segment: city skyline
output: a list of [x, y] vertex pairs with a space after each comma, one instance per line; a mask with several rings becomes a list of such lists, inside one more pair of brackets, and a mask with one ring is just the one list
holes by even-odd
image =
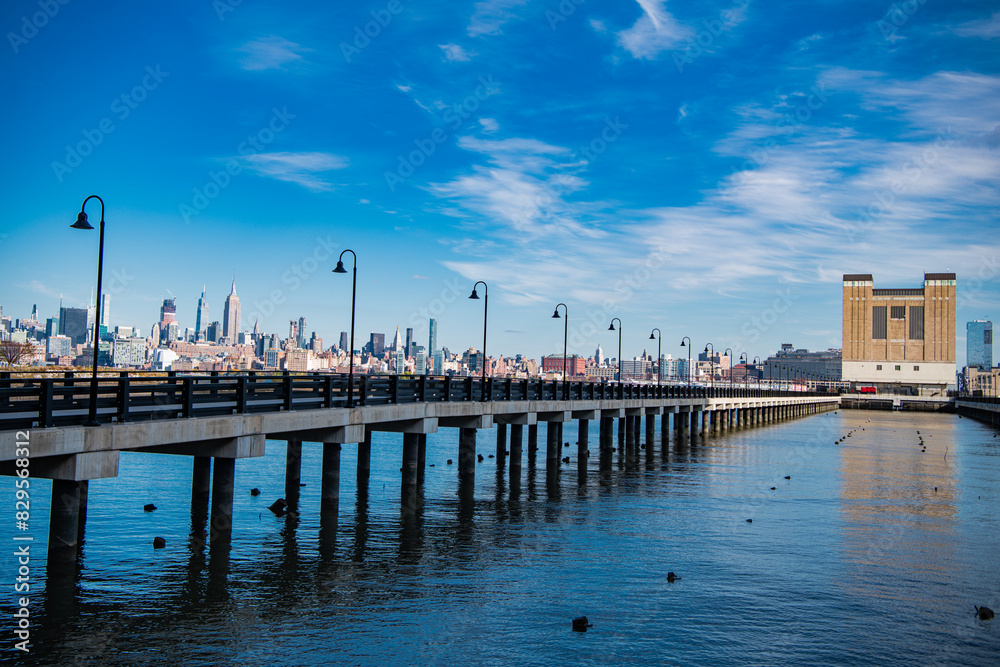
[[[0, 21], [14, 37], [0, 70], [23, 95], [3, 112], [11, 137], [11, 158], [0, 168], [10, 191], [0, 245], [9, 275], [0, 296], [6, 314], [25, 318], [35, 302], [46, 316], [57, 314], [60, 291], [67, 306], [85, 307], [96, 280], [97, 235], [68, 229], [85, 196], [98, 193], [107, 204], [104, 291], [112, 297], [109, 324], [149, 327], [165, 292], [176, 294], [182, 327], [194, 327], [197, 297], [207, 283], [210, 319], [222, 322], [224, 289], [236, 269], [245, 331], [258, 313], [264, 331], [282, 332], [303, 315], [329, 346], [349, 326], [350, 282], [330, 273], [341, 249], [358, 251], [358, 348], [369, 331], [413, 328], [416, 340], [428, 341], [427, 320], [438, 319], [443, 345], [456, 350], [481, 344], [481, 308], [465, 299], [477, 279], [491, 286], [489, 351], [538, 357], [561, 348], [562, 329], [546, 320], [556, 302], [569, 304], [570, 354], [617, 348], [606, 324], [621, 317], [624, 358], [639, 356], [653, 327], [663, 331], [663, 352], [682, 357], [681, 338], [766, 355], [790, 340], [813, 351], [840, 346], [840, 274], [872, 271], [880, 283], [914, 287], [919, 271], [958, 273], [958, 323], [989, 317], [1000, 303], [1000, 263], [996, 258], [998, 155], [1000, 73], [994, 56], [999, 15], [990, 3], [874, 7], [860, 3], [787, 3], [777, 8], [742, 2], [551, 3], [486, 0], [441, 8], [404, 4], [393, 14], [382, 1], [353, 6], [302, 5], [309, 22], [290, 20], [283, 8], [180, 2], [167, 10], [154, 7], [84, 8], [71, 3], [26, 38], [20, 34], [38, 5], [12, 2], [0, 9]], [[965, 362], [965, 329], [956, 333], [957, 364]], [[152, 21], [163, 29], [143, 36], [133, 27]]]

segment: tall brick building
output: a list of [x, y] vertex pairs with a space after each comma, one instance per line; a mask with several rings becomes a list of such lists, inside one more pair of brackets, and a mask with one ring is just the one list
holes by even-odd
[[956, 273], [924, 273], [923, 288], [899, 288], [875, 289], [872, 274], [847, 274], [843, 276], [843, 379], [859, 384], [876, 386], [881, 390], [897, 390], [923, 395], [935, 395], [955, 383]]

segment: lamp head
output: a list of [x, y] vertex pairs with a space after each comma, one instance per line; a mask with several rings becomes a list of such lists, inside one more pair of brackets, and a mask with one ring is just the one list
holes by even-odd
[[473, 288], [471, 295], [467, 298], [472, 299], [477, 299], [478, 301], [479, 297], [475, 288]]
[[610, 325], [608, 330], [611, 331], [615, 331], [615, 326], [614, 328], [613, 321]]
[[86, 230], [90, 230], [94, 229], [88, 222], [87, 214], [81, 210], [75, 223], [71, 225], [71, 228], [78, 229]]
[[347, 272], [341, 260], [338, 260], [336, 268], [331, 271], [335, 273], [342, 273], [340, 274], [347, 273]]
[[553, 315], [552, 318], [559, 319], [561, 318], [559, 313], [558, 312], [558, 306], [555, 310]]
[[651, 333], [649, 339], [650, 340], [655, 340], [655, 337], [653, 333]]
[[687, 345], [686, 344], [684, 340], [682, 338], [682, 341], [680, 345], [681, 346], [683, 347]]

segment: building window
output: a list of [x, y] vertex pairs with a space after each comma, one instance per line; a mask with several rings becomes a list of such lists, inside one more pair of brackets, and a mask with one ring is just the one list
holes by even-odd
[[924, 340], [924, 306], [910, 306], [909, 337], [912, 340]]
[[984, 329], [984, 345], [992, 345], [993, 343], [992, 329]]
[[919, 371], [919, 367], [920, 366], [916, 365], [912, 367], [914, 371]]
[[891, 306], [890, 311], [890, 315], [891, 319], [905, 319], [905, 306]]
[[887, 339], [887, 306], [873, 306], [872, 335], [872, 339]]
[[882, 370], [882, 366], [883, 365], [879, 364], [875, 366], [877, 371], [881, 371]]
[[901, 366], [899, 365], [895, 365], [895, 371], [899, 371], [901, 370]]

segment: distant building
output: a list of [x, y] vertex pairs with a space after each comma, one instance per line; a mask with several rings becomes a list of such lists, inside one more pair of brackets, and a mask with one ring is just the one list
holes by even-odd
[[[577, 355], [567, 355], [565, 362], [565, 366], [567, 377], [572, 377], [585, 375], [586, 371], [586, 359]], [[563, 354], [559, 353], [542, 357], [541, 361], [542, 369], [542, 373], [556, 372], [562, 374], [564, 366], [564, 359]]]
[[764, 363], [764, 378], [780, 378], [827, 381], [831, 382], [840, 381], [842, 376], [842, 351], [837, 349], [830, 349], [823, 351], [810, 351], [806, 349], [795, 349], [792, 343], [783, 343], [780, 351], [768, 357]]
[[373, 356], [380, 358], [383, 354], [385, 346], [385, 334], [372, 332], [370, 335], [369, 347], [369, 353]]
[[206, 339], [206, 330], [209, 322], [208, 304], [206, 298], [205, 288], [203, 285], [203, 290], [199, 299], [197, 308], [195, 332], [195, 342], [200, 342]]
[[235, 277], [234, 275], [231, 289], [231, 293], [227, 297], [224, 304], [224, 318], [222, 324], [222, 339], [228, 343], [236, 341], [236, 336], [240, 329], [241, 316], [240, 309], [240, 301], [235, 289]]
[[110, 327], [110, 312], [111, 294], [105, 293], [102, 296], [100, 320], [100, 326]]
[[343, 331], [340, 334], [339, 344], [338, 349], [342, 351], [351, 352], [348, 348], [350, 344], [348, 333], [349, 332]]
[[955, 382], [956, 273], [925, 273], [922, 288], [901, 288], [875, 289], [872, 274], [847, 274], [843, 276], [843, 346], [842, 379], [857, 384], [876, 386], [879, 390], [898, 391], [923, 395], [938, 395]]
[[72, 339], [74, 345], [81, 345], [86, 343], [88, 334], [87, 323], [87, 309], [81, 308], [61, 308], [59, 320], [59, 335], [67, 336]]
[[429, 353], [433, 355], [438, 350], [437, 343], [438, 336], [437, 335], [438, 324], [436, 319], [430, 317], [429, 321], [428, 340], [428, 345], [427, 349]]
[[987, 320], [976, 320], [967, 323], [967, 332], [966, 336], [967, 348], [967, 354], [966, 367], [974, 367], [985, 372], [993, 367], [992, 343], [993, 323]]
[[137, 368], [143, 366], [146, 361], [146, 343], [145, 339], [137, 337], [115, 339], [112, 349], [112, 365], [117, 368]]
[[297, 332], [298, 334], [297, 343], [298, 348], [307, 348], [306, 329], [306, 318], [303, 316], [298, 319]]
[[407, 358], [409, 359], [413, 351], [412, 349], [414, 345], [413, 339], [414, 335], [414, 331], [412, 327], [408, 327], [406, 330], [405, 343], [405, 353]]
[[218, 343], [220, 342], [222, 326], [217, 320], [209, 324], [206, 330], [206, 338], [208, 342], [214, 343]]
[[73, 341], [69, 336], [56, 335], [47, 337], [47, 355], [50, 357], [55, 357], [70, 356], [73, 348]]

